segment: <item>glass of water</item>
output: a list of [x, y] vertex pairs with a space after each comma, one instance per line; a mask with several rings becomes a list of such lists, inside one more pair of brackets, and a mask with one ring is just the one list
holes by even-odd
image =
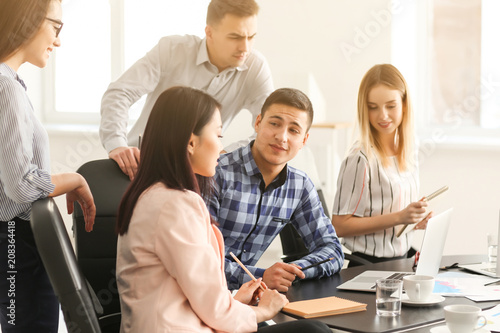
[[376, 281], [376, 309], [377, 315], [382, 316], [387, 316], [392, 317], [397, 316], [401, 314], [401, 303], [402, 287], [403, 283], [402, 280], [388, 279], [381, 279]]

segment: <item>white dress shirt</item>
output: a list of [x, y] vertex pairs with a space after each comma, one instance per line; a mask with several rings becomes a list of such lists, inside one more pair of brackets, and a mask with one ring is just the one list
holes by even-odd
[[[222, 105], [221, 115], [224, 131], [236, 115], [243, 109], [248, 109], [253, 117], [253, 124], [266, 98], [273, 90], [273, 85], [270, 70], [264, 57], [258, 52], [253, 50], [243, 65], [235, 68], [229, 68], [219, 73], [217, 67], [210, 63], [207, 51], [206, 40], [192, 35], [162, 37], [156, 46], [130, 68], [116, 81], [110, 84], [102, 99], [101, 114], [100, 137], [105, 149], [109, 152], [117, 147], [130, 146], [137, 146], [139, 136], [143, 133], [152, 108], [159, 95], [168, 88], [175, 86], [188, 86], [202, 90], [216, 98]], [[145, 94], [148, 94], [143, 110], [139, 118], [127, 136], [128, 116], [129, 108]]]

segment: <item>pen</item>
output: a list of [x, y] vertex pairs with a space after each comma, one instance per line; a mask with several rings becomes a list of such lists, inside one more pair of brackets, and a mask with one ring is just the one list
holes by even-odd
[[424, 199], [425, 201], [429, 201], [435, 197], [439, 195], [447, 190], [448, 190], [448, 186], [445, 186], [436, 191], [431, 194]]
[[302, 268], [301, 269], [301, 270], [305, 270], [319, 265], [330, 261], [334, 259], [335, 258], [330, 258], [323, 260]]
[[412, 268], [416, 268], [418, 265], [420, 253], [418, 250], [415, 254], [414, 262]]
[[[431, 194], [423, 198], [422, 201], [423, 201], [427, 202], [431, 200], [442, 193], [448, 190], [449, 187], [447, 186], [443, 186], [443, 187], [439, 189]], [[403, 233], [407, 227], [409, 225], [404, 225], [399, 231], [397, 234], [397, 237], [400, 237]], [[423, 220], [424, 220], [432, 213], [428, 213], [424, 218]]]
[[[251, 278], [253, 281], [257, 281], [257, 280], [253, 275], [244, 265], [231, 251], [230, 254], [232, 257], [240, 266]], [[266, 289], [262, 286], [263, 285], [259, 283], [259, 287], [264, 291]]]

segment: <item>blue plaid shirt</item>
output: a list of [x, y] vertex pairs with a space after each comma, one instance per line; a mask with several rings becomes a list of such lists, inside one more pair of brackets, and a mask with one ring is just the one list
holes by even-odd
[[275, 180], [266, 189], [263, 178], [253, 158], [251, 151], [252, 143], [220, 157], [215, 176], [214, 193], [208, 201], [209, 211], [219, 224], [219, 228], [224, 236], [226, 261], [224, 266], [229, 289], [239, 288], [241, 284], [250, 280], [247, 274], [232, 259], [228, 252], [233, 252], [257, 278], [263, 276], [265, 269], [254, 267], [264, 252], [287, 223], [292, 223], [301, 236], [310, 254], [292, 263], [303, 267], [328, 258], [335, 258], [329, 262], [304, 271], [307, 278], [331, 276], [342, 268], [344, 258], [340, 243], [329, 218], [325, 215], [318, 195], [312, 182], [305, 173], [292, 167], [286, 166]]

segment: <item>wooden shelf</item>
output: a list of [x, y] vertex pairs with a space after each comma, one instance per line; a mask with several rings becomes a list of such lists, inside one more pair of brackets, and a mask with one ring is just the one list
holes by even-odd
[[353, 126], [353, 123], [347, 122], [329, 122], [325, 123], [313, 123], [311, 126], [311, 128], [318, 128], [335, 129], [348, 128]]

